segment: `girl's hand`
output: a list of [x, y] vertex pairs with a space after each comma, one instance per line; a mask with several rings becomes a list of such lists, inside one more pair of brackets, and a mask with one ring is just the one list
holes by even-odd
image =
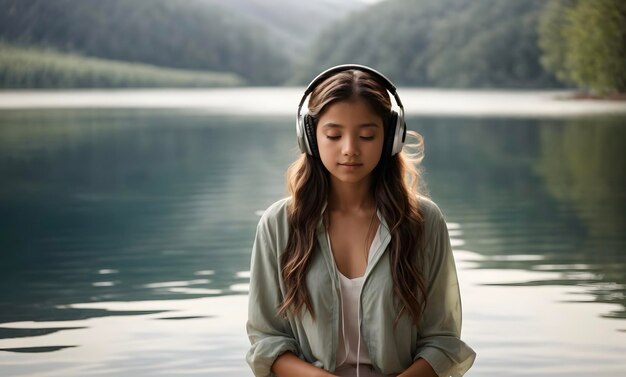
[[272, 367], [273, 373], [280, 377], [289, 377], [293, 376], [302, 377], [338, 377], [299, 358], [291, 352], [285, 352], [276, 359]]

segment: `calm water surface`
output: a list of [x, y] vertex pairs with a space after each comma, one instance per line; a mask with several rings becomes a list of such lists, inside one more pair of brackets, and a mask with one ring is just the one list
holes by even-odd
[[[284, 171], [296, 154], [292, 116], [220, 116], [189, 109], [170, 110], [51, 109], [47, 110], [0, 110], [0, 376], [251, 376], [243, 357], [249, 345], [244, 330], [251, 244], [260, 211], [284, 195]], [[409, 118], [409, 127], [421, 133], [426, 140], [425, 177], [431, 195], [446, 215], [455, 251], [464, 307], [463, 337], [479, 354], [468, 376], [626, 376], [626, 151], [626, 116], [599, 116], [575, 118], [451, 118], [423, 116]]]

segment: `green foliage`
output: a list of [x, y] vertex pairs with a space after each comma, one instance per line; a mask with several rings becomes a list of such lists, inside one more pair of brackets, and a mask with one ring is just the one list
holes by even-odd
[[547, 4], [542, 14], [539, 31], [541, 48], [543, 52], [542, 62], [547, 69], [555, 73], [560, 80], [574, 83], [582, 87], [591, 89], [600, 93], [619, 92], [626, 92], [626, 3], [622, 0], [553, 0]]
[[126, 63], [94, 58], [87, 58], [79, 55], [58, 53], [49, 49], [23, 48], [14, 47], [5, 43], [0, 43], [0, 88], [71, 88], [144, 87], [196, 87], [231, 86], [243, 84], [243, 80], [234, 74], [161, 68], [139, 63]]
[[290, 63], [281, 51], [269, 38], [267, 31], [258, 23], [253, 24], [239, 15], [215, 4], [210, 6], [199, 0], [106, 0], [0, 0], [0, 37], [13, 44], [51, 47], [60, 51], [105, 59], [126, 61], [187, 70], [204, 70], [222, 72], [233, 72], [242, 77], [250, 84], [278, 84], [290, 76]]
[[[234, 73], [225, 85], [244, 82], [250, 85], [276, 85], [291, 79], [290, 83], [305, 83], [322, 69], [337, 64], [352, 62], [375, 66], [400, 85], [475, 87], [540, 88], [575, 84], [601, 92], [626, 91], [626, 1], [618, 0], [437, 0], [386, 0], [362, 9], [355, 0], [336, 5], [335, 0], [298, 6], [288, 0], [150, 0], [0, 0], [0, 38], [15, 46], [33, 46], [86, 57], [142, 64], [147, 82], [159, 76], [158, 83], [170, 81], [148, 66], [155, 66], [183, 70], [196, 77], [199, 71]], [[55, 78], [46, 79], [42, 76], [53, 68], [49, 65], [44, 70], [35, 60], [23, 67], [6, 59], [17, 59], [14, 55], [3, 60], [4, 85], [26, 85], [34, 76], [39, 86], [44, 82], [70, 82], [82, 86], [72, 79], [57, 81], [61, 77], [85, 77], [87, 71], [78, 65], [64, 64], [62, 69], [55, 69]], [[196, 85], [178, 75], [174, 85]], [[87, 70], [92, 73], [112, 70], [98, 66]], [[303, 48], [314, 35], [320, 35], [308, 49]], [[98, 85], [127, 85], [109, 83], [101, 78]], [[202, 85], [219, 82], [205, 77]], [[29, 74], [24, 71], [25, 67], [39, 67]], [[333, 18], [339, 21], [326, 28]], [[9, 78], [7, 71], [19, 76]], [[139, 80], [130, 75], [131, 83]], [[295, 72], [292, 64], [298, 58]]]
[[[626, 130], [624, 116], [607, 116], [572, 119], [563, 124], [555, 124], [548, 121], [539, 127], [540, 135], [541, 155], [535, 167], [537, 172], [544, 180], [550, 194], [561, 201], [573, 203], [592, 234], [623, 234], [623, 222], [626, 205], [623, 194], [623, 188], [626, 183], [626, 160], [623, 153], [626, 148]], [[602, 211], [590, 211], [589, 208], [606, 208]]]
[[597, 91], [603, 93], [614, 91], [626, 91], [626, 3], [622, 0], [586, 0], [578, 3], [575, 7], [568, 11], [567, 16], [569, 21], [564, 28], [568, 50], [564, 67], [571, 73], [571, 78], [580, 85], [588, 86]]
[[537, 45], [537, 24], [544, 1], [540, 0], [509, 1], [493, 0], [437, 0], [389, 0], [374, 5], [345, 19], [323, 33], [301, 64], [294, 81], [305, 82], [322, 69], [336, 64], [352, 62], [371, 65], [386, 73], [396, 82], [403, 85], [462, 87], [503, 87], [518, 88], [551, 87], [560, 85], [552, 74], [544, 70], [539, 61], [540, 51]]
[[533, 1], [473, 1], [457, 14], [452, 14], [435, 24], [431, 41], [427, 51], [431, 57], [426, 75], [437, 85], [472, 87], [539, 87], [553, 84], [552, 78], [544, 72], [539, 62], [540, 52], [536, 43], [536, 31], [541, 2]]
[[541, 57], [541, 64], [548, 70], [554, 72], [558, 79], [565, 82], [572, 82], [566, 69], [565, 68], [566, 50], [564, 27], [567, 23], [566, 10], [575, 4], [576, 0], [551, 0], [545, 6], [540, 17], [538, 31], [539, 36], [538, 43], [543, 53]]

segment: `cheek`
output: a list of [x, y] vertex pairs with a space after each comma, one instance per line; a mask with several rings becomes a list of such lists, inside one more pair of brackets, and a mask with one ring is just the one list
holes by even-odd
[[333, 156], [334, 154], [333, 149], [334, 145], [323, 135], [318, 135], [317, 143], [321, 161], [324, 166], [328, 170], [331, 165], [334, 165], [333, 160]]
[[326, 154], [334, 153], [338, 146], [337, 142], [329, 139], [323, 134], [319, 134], [316, 139], [319, 151], [322, 156]]
[[382, 152], [383, 149], [384, 139], [383, 137], [379, 137], [377, 141], [376, 146], [379, 151]]
[[376, 142], [371, 144], [371, 153], [372, 159], [376, 160], [377, 162], [380, 158], [382, 153], [383, 147], [383, 143], [382, 138], [379, 138]]

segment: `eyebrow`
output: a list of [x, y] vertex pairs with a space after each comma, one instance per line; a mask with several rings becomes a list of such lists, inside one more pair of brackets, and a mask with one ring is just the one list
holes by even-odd
[[[323, 125], [324, 128], [344, 128], [344, 126], [334, 123], [330, 122]], [[365, 123], [358, 126], [360, 128], [375, 128], [379, 127], [378, 124], [374, 123]]]

